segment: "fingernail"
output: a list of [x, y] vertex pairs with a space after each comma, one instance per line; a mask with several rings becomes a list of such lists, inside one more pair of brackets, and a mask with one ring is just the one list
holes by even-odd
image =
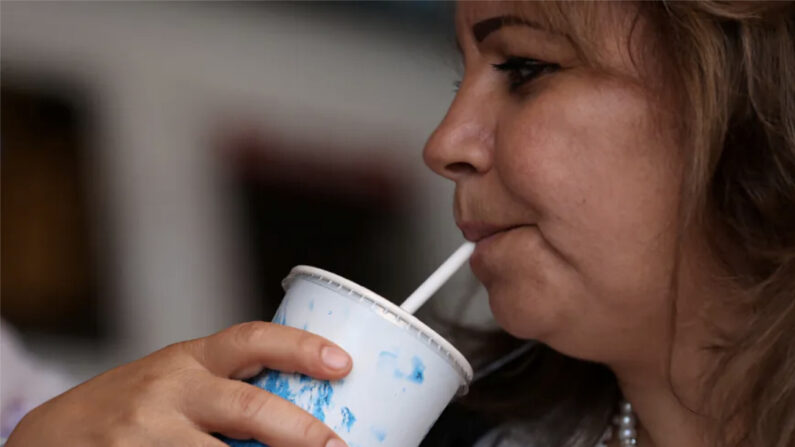
[[338, 439], [330, 439], [325, 445], [325, 447], [347, 447], [345, 443], [342, 441]]
[[[321, 351], [321, 359], [328, 367], [337, 370], [346, 368], [349, 364], [350, 360], [347, 354], [338, 348], [329, 346], [325, 346]], [[331, 447], [333, 444], [327, 444], [326, 447]], [[336, 445], [332, 446], [336, 447]]]

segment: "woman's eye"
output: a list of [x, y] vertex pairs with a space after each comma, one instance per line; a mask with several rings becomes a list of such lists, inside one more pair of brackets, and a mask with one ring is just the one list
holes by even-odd
[[510, 88], [510, 91], [513, 91], [542, 74], [558, 70], [561, 67], [557, 64], [544, 62], [539, 60], [529, 58], [517, 57], [510, 57], [505, 62], [498, 64], [492, 64], [496, 70], [507, 74]]

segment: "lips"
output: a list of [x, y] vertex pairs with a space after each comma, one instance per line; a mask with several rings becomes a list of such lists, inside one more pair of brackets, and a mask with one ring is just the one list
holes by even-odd
[[482, 240], [498, 234], [529, 225], [530, 224], [516, 224], [502, 225], [480, 222], [459, 222], [457, 224], [461, 230], [466, 240], [477, 243]]

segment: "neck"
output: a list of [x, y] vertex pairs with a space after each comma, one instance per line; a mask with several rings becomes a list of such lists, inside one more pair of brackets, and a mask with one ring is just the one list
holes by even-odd
[[705, 435], [708, 431], [708, 422], [706, 418], [696, 412], [679, 396], [674, 393], [670, 385], [665, 381], [654, 384], [647, 382], [623, 380], [619, 374], [619, 383], [626, 400], [631, 403], [639, 421], [639, 447], [704, 447], [708, 445]]
[[696, 341], [706, 339], [701, 326], [690, 324], [680, 324], [673, 341], [674, 350], [662, 345], [648, 351], [659, 354], [636, 363], [616, 364], [611, 365], [625, 399], [631, 403], [639, 421], [639, 445], [643, 447], [705, 447], [709, 445], [706, 434], [710, 432], [711, 427], [708, 418], [704, 415], [705, 409], [704, 379], [710, 370], [710, 358]]
[[[639, 423], [639, 446], [644, 447], [705, 447], [709, 445], [707, 434], [711, 432], [710, 420], [705, 414], [705, 380], [711, 370], [712, 358], [700, 347], [704, 345], [700, 340], [709, 340], [703, 326], [680, 318], [677, 331], [673, 334], [672, 347], [662, 344], [655, 346], [645, 346], [648, 357], [638, 356], [630, 363], [618, 362], [611, 364], [625, 399], [632, 404]], [[687, 315], [696, 316], [698, 312], [688, 310]]]
[[659, 340], [671, 340], [671, 345], [664, 344], [640, 346], [632, 363], [614, 362], [611, 366], [617, 377], [625, 399], [631, 403], [639, 421], [639, 446], [644, 447], [705, 447], [710, 445], [710, 434], [715, 428], [709, 417], [705, 415], [708, 404], [704, 379], [708, 377], [715, 365], [714, 359], [702, 348], [714, 340], [714, 334], [707, 323], [714, 324], [720, 322], [731, 327], [735, 317], [733, 313], [716, 304], [722, 302], [716, 297], [727, 296], [732, 291], [711, 280], [722, 276], [705, 267], [711, 264], [703, 257], [695, 256], [691, 252], [690, 262], [683, 262], [678, 273], [677, 302], [678, 311], [674, 314], [676, 330]]

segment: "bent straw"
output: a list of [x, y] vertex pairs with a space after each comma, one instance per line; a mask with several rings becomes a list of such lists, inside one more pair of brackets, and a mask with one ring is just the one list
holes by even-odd
[[403, 302], [400, 307], [407, 312], [411, 314], [415, 313], [441, 286], [445, 284], [456, 271], [469, 259], [475, 248], [475, 244], [471, 242], [467, 242], [462, 245]]

